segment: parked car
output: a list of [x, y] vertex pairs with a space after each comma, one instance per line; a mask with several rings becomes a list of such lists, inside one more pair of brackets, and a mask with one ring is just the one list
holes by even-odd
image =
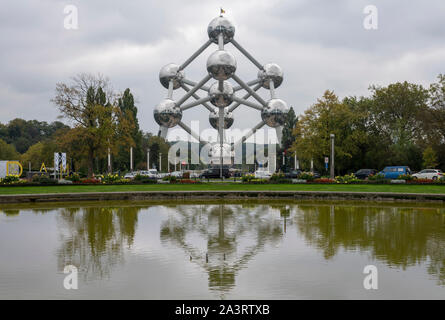
[[131, 180], [135, 178], [138, 173], [139, 172], [129, 172], [125, 174], [124, 177], [126, 179], [131, 179]]
[[285, 178], [293, 179], [297, 179], [302, 172], [302, 170], [298, 169], [297, 170], [293, 170], [288, 172], [285, 172]]
[[378, 171], [374, 169], [361, 169], [354, 173], [354, 174], [356, 178], [364, 180], [371, 176], [375, 175]]
[[396, 179], [401, 175], [410, 175], [411, 173], [411, 171], [409, 167], [405, 166], [387, 166], [389, 167], [385, 167], [380, 173], [379, 171], [379, 175], [383, 175], [385, 179]]
[[178, 178], [182, 178], [183, 174], [183, 172], [181, 171], [173, 171], [175, 172], [171, 172], [170, 175], [170, 176]]
[[[212, 167], [214, 168], [209, 168], [203, 171], [199, 177], [201, 178], [210, 179], [216, 179], [220, 178], [220, 168], [218, 167]], [[228, 168], [227, 167], [223, 167], [223, 177], [226, 178], [230, 178], [230, 173]]]
[[255, 171], [254, 176], [258, 179], [269, 179], [272, 175], [272, 173], [267, 170], [263, 169], [258, 169], [260, 170]]
[[424, 169], [419, 172], [412, 175], [413, 178], [418, 179], [429, 179], [436, 180], [444, 178], [444, 175], [442, 171], [438, 169]]

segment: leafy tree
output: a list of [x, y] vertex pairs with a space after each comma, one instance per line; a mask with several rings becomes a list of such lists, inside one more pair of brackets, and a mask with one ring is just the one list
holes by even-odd
[[[288, 152], [295, 140], [293, 133], [296, 125], [298, 121], [298, 119], [295, 114], [294, 109], [291, 107], [286, 117], [285, 123], [283, 127], [281, 144], [281, 148], [278, 151], [278, 155], [277, 160], [281, 167], [282, 171], [287, 171], [290, 164], [289, 158], [293, 163], [293, 157], [288, 157], [292, 155]], [[282, 166], [283, 161], [282, 157], [284, 152], [286, 155], [286, 159], [285, 164], [286, 165]]]
[[53, 167], [54, 159], [54, 153], [58, 151], [58, 146], [54, 140], [48, 140], [43, 142], [39, 142], [30, 147], [21, 157], [21, 162], [25, 167], [30, 161], [32, 170], [40, 170], [42, 163], [45, 163], [46, 167]]
[[[150, 167], [156, 167], [159, 171], [163, 170], [164, 171], [168, 171], [168, 153], [170, 146], [166, 141], [166, 140], [161, 137], [155, 136], [150, 136], [148, 140], [147, 146], [150, 150]], [[161, 153], [162, 155], [162, 168], [159, 168], [159, 159]]]
[[76, 157], [80, 158], [79, 153], [87, 158], [88, 177], [93, 176], [93, 170], [96, 162], [96, 168], [100, 170], [99, 162], [107, 157], [108, 149], [115, 153], [117, 148], [121, 145], [133, 146], [134, 142], [131, 137], [131, 133], [134, 125], [126, 119], [119, 107], [115, 106], [115, 96], [113, 92], [110, 88], [109, 80], [100, 75], [96, 76], [88, 74], [81, 74], [71, 79], [72, 83], [68, 85], [63, 83], [56, 84], [56, 95], [53, 101], [64, 117], [74, 123], [74, 129], [67, 133], [61, 140], [61, 144], [67, 148], [71, 145], [79, 146]]
[[7, 143], [1, 139], [0, 140], [0, 160], [19, 160], [20, 155], [19, 154], [15, 149], [13, 145]]
[[[136, 167], [140, 167], [141, 162], [145, 160], [145, 150], [142, 145], [142, 133], [139, 127], [137, 116], [138, 109], [135, 105], [134, 98], [132, 94], [128, 88], [127, 88], [122, 95], [118, 100], [118, 106], [123, 116], [128, 123], [132, 124], [131, 129], [129, 133], [133, 142], [133, 160], [136, 165]], [[130, 149], [128, 145], [123, 145], [119, 147], [119, 148], [114, 161], [113, 161], [117, 167], [125, 169], [129, 169], [129, 159]]]
[[308, 168], [310, 159], [313, 159], [316, 168], [324, 168], [324, 157], [330, 156], [331, 144], [330, 135], [335, 133], [335, 152], [336, 170], [340, 172], [347, 170], [350, 167], [351, 161], [360, 150], [359, 146], [361, 141], [366, 134], [360, 128], [357, 124], [362, 120], [362, 114], [353, 111], [348, 104], [339, 101], [338, 97], [331, 91], [326, 91], [321, 99], [304, 113], [297, 123], [294, 133], [297, 138], [292, 147], [292, 151], [297, 151], [300, 158]]
[[438, 164], [437, 157], [437, 156], [435, 152], [432, 147], [428, 147], [424, 150], [423, 155], [423, 166], [426, 168], [436, 168]]
[[9, 144], [13, 144], [18, 152], [23, 153], [27, 151], [30, 146], [40, 141], [54, 138], [59, 130], [69, 128], [61, 122], [57, 121], [50, 124], [34, 120], [27, 121], [22, 119], [16, 118], [18, 119], [11, 120], [7, 125], [0, 124], [0, 138]]

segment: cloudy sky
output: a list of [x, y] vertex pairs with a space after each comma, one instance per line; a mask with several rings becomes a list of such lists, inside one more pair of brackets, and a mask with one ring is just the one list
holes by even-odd
[[[405, 80], [426, 85], [434, 81], [439, 73], [445, 73], [445, 0], [408, 1], [398, 0], [288, 0], [203, 1], [191, 0], [133, 0], [129, 1], [103, 0], [63, 1], [57, 0], [0, 0], [0, 122], [4, 123], [16, 117], [52, 121], [60, 114], [50, 102], [57, 82], [69, 82], [71, 76], [83, 72], [108, 76], [117, 92], [129, 87], [137, 100], [140, 125], [144, 131], [157, 132], [158, 128], [153, 119], [153, 108], [167, 93], [158, 80], [159, 67], [172, 62], [181, 64], [208, 39], [206, 29], [211, 19], [218, 15], [221, 5], [226, 11], [226, 15], [235, 24], [237, 40], [262, 63], [275, 62], [283, 68], [285, 79], [276, 93], [300, 114], [328, 89], [333, 90], [341, 97], [348, 95], [367, 95], [369, 84], [385, 85], [392, 82]], [[238, 75], [246, 81], [256, 79], [257, 69], [230, 44], [225, 48], [234, 53], [238, 63]], [[260, 113], [246, 107], [240, 107], [235, 112], [235, 127], [246, 128], [260, 122]], [[205, 60], [216, 47], [211, 46], [185, 70], [188, 78], [198, 81], [206, 75]], [[375, 5], [378, 10], [378, 30], [367, 30], [363, 27], [364, 9], [368, 5]], [[71, 4], [77, 6], [79, 28], [75, 30], [64, 29], [64, 7]], [[185, 112], [183, 120], [187, 123], [195, 119], [201, 120], [202, 126], [208, 126], [208, 111], [201, 106]], [[173, 97], [177, 99], [184, 93], [177, 89]], [[262, 95], [266, 98], [269, 94], [263, 90]]]

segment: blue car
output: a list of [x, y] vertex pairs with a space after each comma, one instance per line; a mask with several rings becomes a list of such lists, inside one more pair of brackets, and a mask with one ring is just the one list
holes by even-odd
[[379, 171], [379, 175], [383, 175], [385, 179], [396, 179], [401, 175], [411, 175], [411, 171], [409, 167], [405, 166], [387, 166], [389, 167], [385, 167], [380, 173]]

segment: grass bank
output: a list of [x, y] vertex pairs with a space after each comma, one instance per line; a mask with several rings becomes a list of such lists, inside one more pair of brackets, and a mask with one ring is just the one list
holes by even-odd
[[205, 183], [201, 184], [166, 184], [144, 185], [75, 185], [41, 186], [28, 186], [0, 187], [0, 195], [29, 194], [62, 193], [103, 192], [159, 191], [199, 191], [203, 190], [210, 191], [214, 190], [219, 191], [320, 191], [364, 192], [416, 193], [445, 194], [445, 185], [350, 185], [292, 184], [260, 184], [220, 183]]

